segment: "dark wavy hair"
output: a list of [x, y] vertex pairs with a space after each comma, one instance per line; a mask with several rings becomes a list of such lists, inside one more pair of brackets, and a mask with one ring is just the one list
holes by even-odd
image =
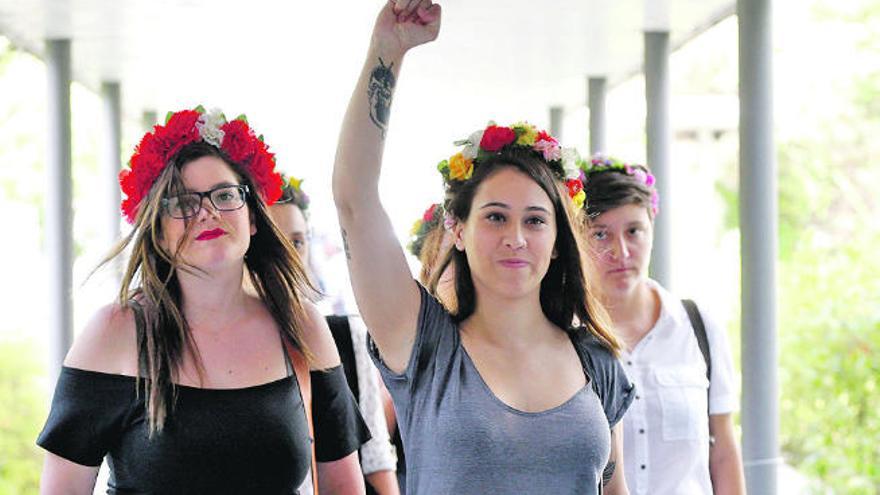
[[[481, 162], [468, 181], [450, 183], [447, 188], [446, 209], [459, 221], [467, 221], [471, 212], [473, 200], [480, 185], [492, 174], [504, 168], [511, 168], [527, 176], [541, 187], [550, 199], [554, 207], [557, 232], [555, 247], [557, 255], [551, 262], [541, 283], [540, 300], [543, 312], [552, 323], [563, 329], [569, 329], [576, 322], [581, 325], [616, 356], [621, 347], [618, 340], [610, 329], [605, 311], [592, 293], [586, 280], [585, 257], [577, 216], [561, 181], [556, 178], [549, 165], [534, 152], [523, 148], [509, 147]], [[476, 308], [477, 298], [466, 253], [452, 248], [438, 267], [434, 270], [429, 289], [435, 293], [440, 276], [450, 262], [455, 260], [455, 290], [458, 307], [452, 318], [459, 323], [472, 315]]]

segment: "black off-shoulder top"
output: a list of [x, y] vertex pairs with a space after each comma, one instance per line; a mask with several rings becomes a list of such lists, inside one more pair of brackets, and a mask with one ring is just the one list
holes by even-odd
[[[110, 469], [109, 493], [246, 493], [291, 494], [303, 483], [311, 461], [311, 444], [301, 395], [294, 375], [269, 383], [238, 389], [207, 389], [179, 386], [177, 399], [161, 432], [149, 438], [142, 381], [140, 391], [136, 390], [134, 377], [64, 367], [58, 381], [49, 417], [36, 443], [49, 451], [81, 465], [98, 466], [106, 455]], [[332, 461], [348, 455], [369, 439], [369, 434], [346, 383], [343, 368], [337, 367], [325, 372], [311, 372], [316, 443], [316, 457], [319, 462]]]

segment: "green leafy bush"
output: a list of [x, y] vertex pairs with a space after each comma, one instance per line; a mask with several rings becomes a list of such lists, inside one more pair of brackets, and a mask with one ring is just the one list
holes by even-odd
[[32, 342], [13, 340], [0, 340], [0, 424], [0, 494], [25, 494], [38, 493], [39, 479], [43, 456], [42, 450], [34, 444], [47, 412], [48, 398], [44, 380], [45, 370], [38, 358], [42, 354]]
[[880, 402], [880, 281], [880, 262], [875, 255], [880, 235], [872, 235], [841, 248], [817, 248], [814, 244], [794, 252], [783, 266], [780, 306], [780, 327], [781, 443], [790, 463], [843, 493], [871, 494], [880, 492], [880, 422], [876, 407]]

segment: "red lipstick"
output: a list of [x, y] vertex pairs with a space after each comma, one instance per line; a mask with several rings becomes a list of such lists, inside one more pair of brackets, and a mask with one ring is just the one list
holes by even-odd
[[217, 229], [208, 230], [201, 232], [195, 239], [201, 241], [206, 240], [211, 240], [226, 234], [224, 230], [220, 228], [215, 228]]

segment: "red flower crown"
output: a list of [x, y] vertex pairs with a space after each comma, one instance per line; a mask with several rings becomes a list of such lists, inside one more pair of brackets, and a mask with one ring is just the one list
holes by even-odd
[[267, 205], [271, 205], [281, 196], [282, 178], [275, 170], [275, 159], [260, 135], [256, 136], [243, 115], [229, 122], [218, 110], [207, 112], [200, 106], [192, 110], [184, 110], [167, 114], [165, 125], [156, 125], [151, 132], [146, 133], [136, 148], [129, 162], [129, 168], [121, 171], [119, 175], [120, 186], [126, 197], [121, 204], [122, 213], [130, 224], [134, 224], [140, 204], [160, 174], [182, 148], [197, 141], [203, 141], [220, 149], [234, 162], [244, 167]]

